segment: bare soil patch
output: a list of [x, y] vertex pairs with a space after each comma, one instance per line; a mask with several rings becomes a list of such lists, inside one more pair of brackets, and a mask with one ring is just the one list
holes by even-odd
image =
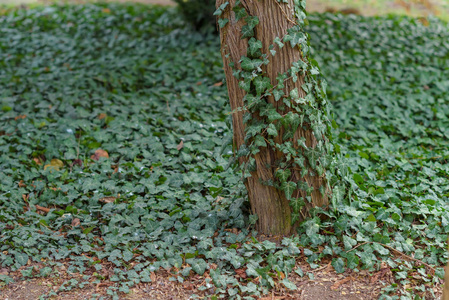
[[[303, 278], [295, 273], [290, 274], [289, 279], [296, 285], [297, 290], [288, 290], [279, 283], [272, 289], [271, 294], [258, 298], [263, 300], [282, 299], [314, 300], [323, 299], [348, 300], [365, 300], [378, 299], [381, 289], [394, 282], [393, 275], [389, 267], [385, 266], [376, 272], [370, 272], [363, 270], [356, 272], [348, 270], [342, 274], [337, 274], [329, 261], [313, 271], [303, 258], [299, 258], [297, 262], [304, 272]], [[110, 298], [107, 292], [108, 287], [115, 285], [109, 279], [113, 272], [114, 265], [108, 262], [102, 264], [101, 280], [97, 280], [96, 276], [91, 276], [82, 288], [74, 288], [70, 290], [60, 290], [61, 286], [66, 285], [69, 280], [75, 279], [82, 283], [84, 275], [92, 275], [95, 269], [87, 269], [83, 274], [67, 272], [68, 268], [68, 263], [54, 269], [51, 275], [45, 278], [24, 279], [20, 270], [11, 273], [7, 268], [1, 269], [3, 275], [8, 275], [14, 278], [15, 282], [8, 285], [0, 286], [0, 300], [33, 300], [52, 291], [57, 294], [49, 299], [73, 300], [78, 299], [97, 299], [101, 297]], [[141, 283], [131, 288], [129, 294], [120, 293], [120, 298], [125, 300], [152, 299], [190, 299], [195, 293], [202, 299], [208, 299], [215, 294], [215, 288], [212, 284], [206, 290], [199, 290], [199, 286], [204, 286], [209, 275], [208, 271], [202, 276], [193, 273], [182, 283], [170, 280], [174, 276], [171, 270], [162, 270], [151, 273], [151, 283]], [[33, 266], [36, 274], [43, 265], [39, 264], [30, 264], [21, 268], [23, 270]], [[434, 290], [437, 295], [441, 295], [441, 287], [436, 287]], [[258, 279], [254, 279], [254, 283], [258, 284]]]

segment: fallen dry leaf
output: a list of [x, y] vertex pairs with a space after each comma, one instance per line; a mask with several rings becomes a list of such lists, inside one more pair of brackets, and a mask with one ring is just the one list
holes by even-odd
[[219, 87], [223, 85], [223, 82], [218, 82], [212, 85], [215, 87]]
[[156, 282], [157, 277], [155, 273], [153, 272], [150, 273], [150, 278], [152, 282]]
[[74, 159], [72, 163], [72, 166], [77, 165], [80, 167], [83, 167], [83, 161], [80, 159]]
[[101, 120], [107, 117], [107, 114], [103, 113], [101, 113], [96, 117], [100, 120]]
[[44, 170], [48, 169], [53, 170], [59, 171], [64, 165], [62, 161], [58, 159], [52, 159], [50, 163], [44, 166]]
[[22, 180], [20, 180], [20, 182], [18, 184], [19, 187], [25, 187], [28, 185], [24, 184], [24, 181]]
[[177, 146], [178, 147], [176, 147], [178, 151], [179, 151], [183, 148], [184, 144], [182, 140], [181, 141]]
[[2, 268], [1, 270], [0, 268], [0, 275], [6, 275], [6, 277], [9, 273], [7, 269], [6, 268]]
[[37, 205], [35, 205], [36, 209], [47, 213], [51, 211], [49, 210], [51, 209]]
[[247, 278], [247, 275], [245, 269], [236, 269], [235, 271], [238, 276], [243, 279]]
[[337, 289], [343, 284], [347, 282], [352, 280], [352, 277], [350, 276], [347, 277], [334, 283], [331, 287], [331, 289]]
[[188, 282], [186, 282], [183, 284], [183, 288], [186, 290], [192, 290], [194, 287], [194, 285]]
[[102, 197], [104, 198], [100, 198], [99, 201], [102, 202], [106, 203], [110, 203], [114, 202], [117, 198], [118, 197]]
[[71, 225], [73, 228], [79, 226], [80, 224], [80, 219], [78, 218], [76, 218], [72, 220]]
[[42, 165], [42, 163], [40, 159], [36, 157], [32, 159], [34, 160], [32, 161], [35, 161], [38, 165]]
[[102, 149], [97, 149], [94, 154], [94, 155], [91, 156], [91, 159], [97, 161], [102, 157], [109, 158], [109, 156], [108, 152]]

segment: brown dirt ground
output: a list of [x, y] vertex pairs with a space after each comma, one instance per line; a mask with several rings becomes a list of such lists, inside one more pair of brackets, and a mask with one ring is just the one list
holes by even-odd
[[[300, 255], [297, 260], [297, 266], [301, 267], [305, 275], [301, 277], [292, 271], [288, 278], [298, 287], [295, 291], [288, 290], [278, 282], [270, 294], [257, 299], [266, 300], [294, 299], [303, 300], [323, 300], [327, 299], [342, 300], [367, 300], [378, 299], [381, 289], [395, 282], [392, 271], [387, 265], [383, 265], [378, 271], [370, 272], [364, 270], [357, 272], [350, 270], [338, 275], [328, 260], [320, 267], [313, 270], [306, 261], [304, 256]], [[15, 282], [5, 286], [0, 284], [0, 300], [34, 300], [53, 290], [57, 295], [50, 298], [64, 300], [97, 299], [101, 296], [110, 299], [106, 292], [107, 288], [114, 284], [108, 279], [113, 273], [114, 265], [105, 260], [101, 272], [102, 280], [94, 283], [95, 275], [82, 289], [78, 288], [67, 291], [57, 291], [62, 284], [71, 279], [77, 279], [81, 283], [83, 275], [93, 275], [94, 268], [88, 269], [82, 274], [67, 272], [68, 263], [54, 269], [50, 276], [45, 278], [23, 279], [20, 270], [12, 272], [6, 268], [0, 269], [0, 274], [12, 276]], [[194, 293], [202, 299], [209, 299], [214, 293], [214, 287], [201, 291], [197, 288], [204, 285], [209, 275], [208, 271], [202, 276], [193, 273], [182, 283], [171, 281], [172, 271], [161, 270], [151, 273], [151, 283], [141, 283], [131, 288], [129, 294], [120, 293], [120, 299], [129, 300], [151, 300], [155, 299], [168, 300], [178, 300], [190, 299]], [[33, 266], [35, 275], [44, 265], [29, 262], [22, 270]], [[433, 288], [435, 295], [441, 295], [441, 285]], [[246, 278], [242, 270], [236, 274], [236, 278]], [[432, 295], [426, 295], [425, 299], [432, 299]], [[251, 281], [258, 284], [258, 278]]]

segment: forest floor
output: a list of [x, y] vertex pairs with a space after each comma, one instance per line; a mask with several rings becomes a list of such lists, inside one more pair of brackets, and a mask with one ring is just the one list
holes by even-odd
[[[280, 299], [313, 300], [322, 299], [345, 300], [373, 300], [378, 298], [382, 288], [393, 283], [394, 279], [390, 268], [385, 267], [374, 273], [364, 270], [357, 272], [348, 269], [344, 274], [337, 274], [329, 261], [313, 271], [308, 265], [305, 261], [300, 264], [303, 271], [314, 275], [301, 277], [294, 273], [290, 274], [289, 278], [299, 289], [292, 291], [279, 286], [272, 290], [271, 294], [258, 298], [263, 300]], [[122, 294], [121, 299], [131, 300], [170, 299], [192, 299], [193, 294], [203, 299], [209, 299], [216, 289], [212, 286], [209, 290], [198, 290], [199, 287], [205, 284], [206, 276], [195, 275], [188, 281], [181, 283], [168, 280], [174, 275], [167, 271], [159, 271], [151, 273], [152, 282], [139, 284], [131, 289], [129, 294]], [[57, 292], [63, 283], [73, 279], [80, 280], [84, 275], [89, 274], [89, 269], [84, 274], [68, 273], [66, 268], [63, 264], [58, 270], [58, 277], [36, 278], [25, 281], [21, 280], [22, 276], [20, 270], [8, 274], [7, 269], [0, 269], [0, 274], [12, 276], [16, 281], [0, 289], [0, 300], [33, 300], [52, 291]], [[108, 297], [105, 292], [106, 288], [114, 283], [106, 280], [99, 284], [87, 284], [82, 289], [76, 288], [69, 291], [59, 292], [57, 296], [50, 297], [50, 299], [62, 299], [66, 300], [73, 299], [98, 299], [102, 297]], [[111, 262], [109, 266], [103, 266], [106, 272], [113, 273], [114, 266]], [[435, 294], [440, 295], [442, 290], [436, 287]], [[35, 264], [34, 269], [39, 270], [42, 266]], [[34, 264], [30, 264], [21, 268], [25, 270]]]
[[[274, 289], [271, 294], [259, 299], [301, 299], [305, 300], [328, 299], [344, 300], [369, 299], [378, 299], [381, 289], [393, 283], [394, 279], [390, 269], [385, 267], [376, 272], [361, 271], [357, 272], [349, 270], [342, 274], [337, 274], [329, 261], [316, 269], [307, 269], [308, 263], [298, 261], [305, 274], [309, 273], [314, 275], [301, 277], [296, 274], [291, 275], [290, 280], [299, 288], [293, 292], [280, 286]], [[198, 288], [204, 284], [207, 276], [193, 276], [192, 280], [182, 283], [170, 281], [172, 275], [167, 271], [158, 271], [151, 273], [152, 282], [141, 284], [132, 288], [129, 293], [120, 299], [187, 299], [195, 294], [207, 299], [214, 294], [214, 287], [201, 292]], [[58, 277], [30, 279], [26, 281], [21, 281], [22, 275], [20, 271], [10, 272], [6, 269], [0, 269], [0, 275], [6, 275], [14, 278], [16, 282], [0, 288], [0, 299], [7, 300], [20, 299], [24, 300], [38, 299], [41, 295], [58, 290], [61, 285], [71, 279], [80, 279], [82, 274], [67, 273], [67, 268], [64, 264], [60, 267]], [[77, 288], [69, 291], [60, 292], [50, 299], [96, 299], [100, 297], [107, 297], [104, 288], [113, 283], [106, 280], [99, 284], [90, 284], [81, 289]], [[323, 1], [309, 1], [310, 11], [324, 12], [330, 6]], [[362, 14], [369, 15], [384, 13], [381, 8], [371, 7], [357, 7]], [[166, 0], [136, 0], [136, 2], [166, 5], [174, 5], [174, 1]], [[391, 11], [403, 9], [398, 2], [390, 1], [385, 11]], [[111, 262], [110, 266], [105, 265], [103, 277], [107, 278], [112, 274], [114, 266]], [[38, 271], [42, 265], [30, 263], [22, 268], [23, 270], [32, 266]], [[421, 12], [425, 15], [431, 11], [438, 12], [438, 8], [421, 9]], [[441, 288], [437, 287], [435, 291], [436, 296], [441, 294]], [[348, 5], [338, 4], [335, 8], [340, 9]], [[85, 272], [93, 274], [94, 269]], [[0, 0], [0, 4], [7, 1]], [[77, 3], [82, 1], [71, 1]], [[15, 5], [18, 1], [13, 1]], [[39, 1], [45, 3], [49, 2]]]

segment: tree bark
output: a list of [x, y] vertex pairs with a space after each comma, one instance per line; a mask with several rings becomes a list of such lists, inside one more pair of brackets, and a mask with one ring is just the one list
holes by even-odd
[[[270, 180], [274, 180], [276, 168], [276, 162], [286, 154], [269, 147], [261, 147], [260, 152], [254, 156], [257, 168], [245, 182], [251, 206], [252, 213], [258, 216], [257, 230], [264, 234], [289, 235], [293, 233], [296, 227], [292, 222], [292, 211], [284, 192], [274, 187], [262, 183]], [[248, 39], [241, 39], [241, 29], [245, 22], [241, 20], [236, 21], [235, 15], [231, 8], [235, 6], [235, 0], [230, 0], [229, 8], [224, 11], [221, 17], [229, 19], [229, 21], [220, 31], [223, 61], [232, 112], [234, 145], [238, 148], [244, 143], [245, 135], [245, 125], [243, 121], [244, 112], [235, 110], [244, 106], [243, 99], [246, 93], [239, 86], [239, 80], [233, 76], [233, 70], [229, 65], [232, 61], [235, 69], [240, 69], [240, 58], [247, 55]], [[295, 19], [293, 10], [294, 0], [288, 0], [288, 4], [279, 3], [275, 0], [240, 0], [241, 3], [250, 16], [257, 16], [260, 22], [255, 28], [255, 38], [262, 42], [262, 53], [270, 53], [269, 49], [276, 37], [282, 38], [290, 27], [294, 26]], [[261, 67], [266, 76], [270, 78], [272, 86], [277, 84], [277, 76], [288, 71], [293, 63], [303, 59], [299, 47], [290, 47], [290, 43], [281, 48], [275, 46], [276, 56], [270, 56], [268, 64]], [[304, 181], [314, 188], [301, 212], [300, 221], [309, 217], [309, 209], [315, 206], [328, 206], [329, 188], [323, 195], [319, 190], [320, 186], [326, 185], [326, 179], [308, 171], [306, 176], [301, 176], [301, 170], [291, 169], [293, 182]], [[317, 140], [307, 124], [301, 124], [291, 140], [295, 146], [299, 138], [304, 137], [308, 148], [316, 148]], [[306, 94], [301, 87], [305, 80], [298, 73], [299, 80], [295, 82], [291, 80], [285, 81], [284, 95], [289, 95], [290, 91], [297, 88], [300, 93], [300, 97], [304, 97]], [[281, 101], [275, 101], [274, 96], [269, 96], [266, 101], [273, 104], [280, 114], [285, 114], [290, 110], [280, 109]], [[294, 192], [295, 196], [307, 197], [306, 191], [298, 190]], [[282, 131], [274, 139], [276, 143], [282, 144]], [[217, 0], [216, 5], [217, 7], [226, 2], [226, 0]], [[238, 159], [240, 164], [244, 164], [247, 159], [243, 157]], [[254, 118], [260, 117], [255, 114]]]
[[444, 284], [443, 290], [443, 294], [441, 300], [449, 300], [449, 262], [448, 262], [445, 269]]

